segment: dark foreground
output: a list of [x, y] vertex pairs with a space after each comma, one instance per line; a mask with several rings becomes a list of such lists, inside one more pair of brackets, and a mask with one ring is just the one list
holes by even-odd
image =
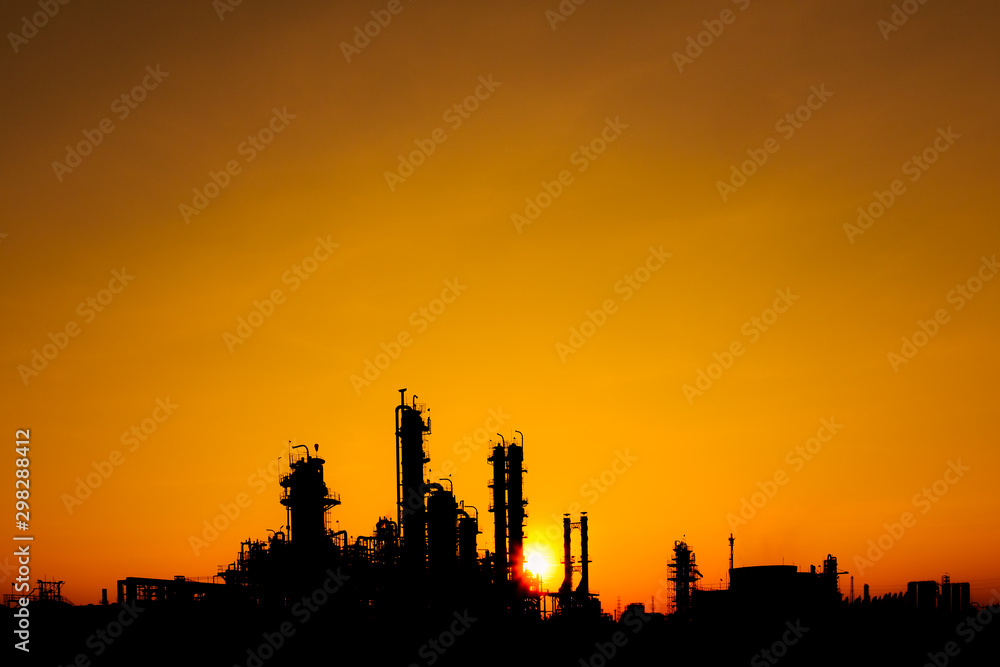
[[[636, 611], [625, 614], [619, 623], [607, 618], [555, 618], [544, 621], [476, 616], [466, 611], [427, 613], [377, 621], [326, 609], [289, 608], [270, 612], [202, 604], [188, 608], [99, 606], [38, 608], [30, 610], [30, 654], [12, 648], [17, 636], [8, 631], [6, 653], [14, 658], [1, 664], [74, 665], [210, 665], [250, 667], [335, 664], [361, 662], [376, 665], [568, 665], [598, 667], [624, 665], [902, 665], [942, 667], [949, 665], [1000, 665], [1000, 620], [991, 608], [955, 614], [929, 613], [903, 608], [888, 610], [855, 607], [799, 618], [760, 615], [702, 617], [689, 621]], [[1, 609], [9, 628], [16, 629], [11, 610]]]

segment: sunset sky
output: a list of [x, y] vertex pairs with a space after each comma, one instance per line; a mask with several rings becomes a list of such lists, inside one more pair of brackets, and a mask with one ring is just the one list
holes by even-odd
[[[481, 510], [480, 548], [492, 548], [486, 437], [525, 435], [528, 550], [558, 562], [561, 514], [590, 514], [591, 582], [605, 609], [662, 594], [674, 540], [686, 538], [710, 587], [727, 578], [729, 533], [735, 532], [735, 565], [817, 564], [829, 553], [874, 594], [902, 591], [911, 579], [972, 581], [973, 598], [985, 602], [1000, 584], [1000, 449], [997, 436], [1000, 309], [997, 130], [1000, 7], [984, 0], [888, 2], [534, 2], [478, 3], [414, 1], [58, 3], [49, 18], [37, 2], [14, 0], [0, 9], [4, 218], [0, 222], [3, 423], [12, 448], [15, 429], [30, 428], [33, 574], [67, 581], [63, 592], [76, 603], [96, 602], [124, 576], [210, 576], [235, 559], [245, 538], [262, 539], [285, 522], [274, 471], [287, 469], [287, 441], [320, 446], [328, 484], [344, 501], [330, 516], [354, 538], [395, 512], [393, 410], [404, 386], [431, 409], [430, 479], [451, 475], [457, 497]], [[197, 548], [191, 541], [239, 497], [248, 500], [228, 527]], [[558, 564], [545, 573], [548, 587], [558, 588]], [[1, 464], [13, 487], [13, 452]], [[12, 576], [0, 555], [3, 591]]]

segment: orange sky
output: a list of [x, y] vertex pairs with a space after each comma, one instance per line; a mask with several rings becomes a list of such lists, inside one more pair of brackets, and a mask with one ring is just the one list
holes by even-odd
[[[262, 538], [285, 520], [271, 473], [288, 440], [321, 445], [329, 484], [344, 500], [331, 517], [352, 535], [370, 534], [378, 517], [394, 513], [393, 407], [406, 386], [432, 409], [431, 478], [451, 472], [457, 496], [483, 511], [482, 548], [490, 546], [485, 432], [525, 432], [528, 549], [546, 549], [545, 532], [576, 503], [591, 515], [591, 580], [607, 609], [656, 594], [675, 539], [687, 536], [709, 585], [727, 576], [728, 536], [744, 498], [762, 507], [736, 530], [736, 564], [819, 564], [828, 552], [875, 593], [901, 590], [912, 579], [971, 581], [978, 600], [1000, 583], [996, 376], [1000, 287], [990, 263], [1000, 250], [996, 213], [997, 6], [986, 1], [928, 2], [892, 31], [892, 3], [586, 2], [561, 22], [556, 0], [482, 7], [460, 2], [244, 2], [220, 17], [212, 2], [66, 4], [35, 31], [23, 26], [39, 5], [19, 0], [0, 11], [8, 46], [0, 59], [5, 89], [1, 301], [8, 325], [0, 347], [5, 429], [30, 428], [35, 574], [63, 579], [74, 602], [92, 602], [124, 576], [209, 576], [236, 557], [241, 539]], [[195, 552], [189, 539], [238, 497], [248, 501], [227, 530]], [[86, 499], [66, 506], [80, 479], [110, 465], [110, 474]], [[385, 24], [362, 48], [341, 46], [379, 16]], [[890, 548], [869, 564], [858, 561], [880, 539]], [[901, 537], [883, 534], [908, 511], [913, 516]], [[874, 216], [858, 227], [859, 206]]]

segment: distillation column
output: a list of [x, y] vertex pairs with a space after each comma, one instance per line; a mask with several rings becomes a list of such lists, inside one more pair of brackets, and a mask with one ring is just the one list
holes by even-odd
[[523, 584], [523, 565], [524, 511], [525, 501], [523, 497], [523, 447], [512, 442], [507, 451], [507, 464], [508, 484], [507, 488], [508, 502], [507, 506], [508, 514], [509, 550], [511, 578], [516, 590], [520, 591]]
[[[316, 552], [329, 542], [326, 525], [326, 514], [329, 509], [340, 503], [339, 496], [330, 493], [324, 481], [323, 468], [325, 460], [316, 456], [310, 456], [308, 448], [304, 445], [297, 445], [305, 450], [305, 457], [290, 462], [290, 472], [281, 476], [279, 482], [282, 488], [281, 504], [289, 509], [291, 542], [295, 547]], [[319, 446], [315, 445], [317, 455]]]
[[494, 556], [494, 582], [499, 585], [507, 580], [508, 555], [506, 542], [507, 538], [506, 483], [506, 453], [503, 443], [494, 446], [492, 453], [488, 460], [492, 464], [493, 472], [493, 478], [491, 484], [493, 491], [493, 500], [491, 510], [494, 514], [495, 551]]
[[448, 576], [454, 571], [457, 560], [458, 532], [458, 507], [452, 491], [444, 489], [440, 484], [431, 484], [433, 491], [427, 500], [428, 567], [433, 576], [440, 580]]
[[409, 570], [423, 570], [426, 562], [426, 516], [424, 498], [424, 464], [429, 461], [424, 449], [423, 434], [431, 429], [425, 423], [420, 410], [416, 405], [405, 405], [405, 388], [401, 392], [401, 403], [396, 409], [397, 441], [397, 455], [400, 459], [399, 506], [400, 525], [402, 530], [402, 564]]

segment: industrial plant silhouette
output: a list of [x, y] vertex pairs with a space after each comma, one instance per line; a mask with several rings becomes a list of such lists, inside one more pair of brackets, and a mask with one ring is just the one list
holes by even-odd
[[[480, 549], [480, 512], [456, 498], [449, 480], [435, 482], [424, 479], [429, 457], [424, 437], [432, 430], [428, 411], [402, 390], [395, 411], [397, 516], [378, 518], [372, 534], [349, 541], [346, 531], [330, 529], [330, 512], [342, 501], [326, 484], [319, 445], [293, 447], [288, 472], [278, 477], [288, 530], [242, 542], [236, 558], [210, 581], [127, 577], [117, 582], [117, 600], [76, 607], [60, 594], [61, 581], [39, 581], [29, 597], [32, 622], [31, 663], [53, 665], [172, 664], [257, 666], [340, 663], [345, 660], [398, 665], [473, 664], [607, 665], [644, 664], [905, 664], [909, 665], [998, 664], [998, 622], [990, 625], [970, 601], [970, 585], [947, 580], [911, 582], [906, 591], [875, 597], [843, 593], [837, 557], [828, 554], [820, 567], [800, 572], [795, 565], [734, 566], [734, 537], [729, 535], [729, 585], [703, 589], [694, 552], [684, 539], [676, 540], [668, 569], [671, 604], [667, 614], [635, 602], [606, 614], [590, 585], [589, 516], [563, 516], [563, 579], [556, 590], [544, 590], [540, 579], [524, 568], [526, 500], [523, 490], [526, 450], [521, 432], [508, 443], [501, 435], [488, 454], [494, 539], [489, 549]], [[20, 596], [6, 595], [11, 621]], [[649, 531], [660, 530], [654, 509], [646, 522]], [[644, 549], [642, 535], [636, 535], [634, 549]], [[573, 551], [574, 531], [578, 531], [578, 553]]]

